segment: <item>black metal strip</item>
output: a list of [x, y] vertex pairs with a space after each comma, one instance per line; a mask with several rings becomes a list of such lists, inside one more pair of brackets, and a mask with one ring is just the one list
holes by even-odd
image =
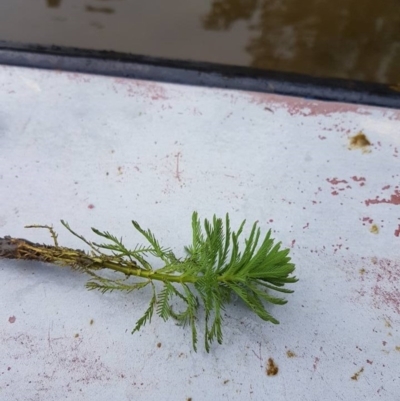
[[0, 64], [103, 75], [191, 85], [270, 93], [314, 99], [377, 106], [400, 109], [400, 86], [336, 79], [318, 78], [304, 75], [261, 70], [252, 68], [231, 66], [209, 63], [173, 60], [106, 51], [87, 50], [55, 46], [25, 45], [0, 41]]

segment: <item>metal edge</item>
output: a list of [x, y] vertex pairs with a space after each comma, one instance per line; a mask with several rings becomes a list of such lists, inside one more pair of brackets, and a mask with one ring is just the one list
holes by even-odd
[[332, 78], [321, 78], [298, 74], [263, 70], [245, 67], [231, 66], [211, 63], [174, 60], [107, 51], [89, 50], [58, 46], [47, 46], [28, 44], [22, 44], [0, 41], [0, 64], [42, 69], [57, 70], [146, 80], [180, 84], [269, 93], [319, 100], [340, 102], [400, 109], [400, 87], [395, 85], [388, 85]]

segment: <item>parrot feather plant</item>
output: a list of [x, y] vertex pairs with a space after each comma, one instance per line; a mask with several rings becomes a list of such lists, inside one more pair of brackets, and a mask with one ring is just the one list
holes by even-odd
[[[151, 231], [143, 229], [136, 221], [132, 221], [133, 226], [147, 241], [147, 245], [139, 245], [129, 250], [120, 239], [108, 232], [92, 228], [92, 231], [107, 242], [101, 243], [92, 242], [73, 231], [65, 221], [61, 221], [64, 227], [90, 247], [89, 252], [59, 246], [56, 234], [52, 227], [35, 225], [27, 228], [44, 228], [49, 229], [54, 241], [54, 245], [40, 245], [24, 239], [5, 237], [0, 239], [0, 258], [34, 260], [69, 267], [87, 274], [91, 277], [86, 285], [89, 290], [99, 290], [103, 293], [114, 291], [132, 292], [149, 286], [152, 294], [148, 307], [133, 329], [132, 333], [139, 330], [157, 314], [165, 321], [172, 318], [183, 326], [189, 326], [191, 330], [193, 349], [197, 350], [198, 337], [197, 333], [198, 325], [197, 313], [200, 306], [204, 309], [204, 347], [209, 352], [211, 343], [216, 340], [221, 344], [223, 339], [223, 310], [234, 294], [239, 298], [261, 319], [275, 324], [279, 323], [266, 309], [266, 303], [282, 305], [286, 303], [285, 299], [271, 295], [271, 291], [285, 293], [290, 293], [294, 291], [283, 287], [289, 283], [294, 283], [298, 280], [292, 274], [295, 268], [289, 256], [289, 249], [281, 249], [281, 243], [274, 244], [270, 229], [262, 239], [260, 229], [255, 222], [247, 239], [240, 243], [245, 221], [239, 227], [237, 231], [232, 231], [228, 213], [224, 219], [215, 217], [210, 221], [205, 219], [202, 225], [196, 211], [192, 216], [192, 243], [185, 248], [186, 256], [178, 259], [170, 249], [162, 247]], [[125, 277], [108, 278], [100, 273], [107, 270], [122, 273]], [[162, 262], [162, 267], [154, 269], [148, 260], [149, 256], [158, 258]], [[172, 303], [178, 299], [183, 306], [181, 310], [176, 310]]]

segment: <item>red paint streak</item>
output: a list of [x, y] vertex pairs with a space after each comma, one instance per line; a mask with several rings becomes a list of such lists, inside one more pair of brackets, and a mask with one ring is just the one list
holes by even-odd
[[[361, 107], [356, 105], [340, 103], [318, 101], [279, 95], [273, 94], [265, 94], [261, 93], [247, 92], [249, 97], [249, 101], [254, 104], [266, 106], [276, 109], [286, 108], [290, 115], [298, 115], [310, 117], [322, 115], [327, 116], [334, 113], [341, 113], [354, 112], [360, 115], [370, 115], [371, 111], [366, 107]], [[400, 120], [400, 111], [391, 112], [390, 117], [393, 119]], [[341, 127], [336, 127], [337, 129]]]
[[88, 207], [90, 209], [94, 209], [95, 207], [93, 204], [89, 204]]
[[354, 176], [350, 178], [354, 179], [353, 180], [357, 182], [366, 181], [365, 177], [360, 177]]
[[375, 198], [377, 199], [369, 199], [365, 200], [365, 204], [368, 206], [371, 204], [377, 204], [384, 203], [396, 205], [400, 205], [400, 192], [399, 190], [395, 190], [395, 193], [391, 195], [390, 199], [378, 199], [378, 197]]
[[397, 237], [399, 237], [400, 235], [400, 224], [397, 229], [394, 231], [394, 235]]
[[168, 100], [168, 96], [165, 87], [161, 84], [145, 81], [135, 81], [130, 79], [122, 78], [115, 78], [114, 83], [124, 87], [130, 97], [138, 97], [138, 96], [152, 100]]
[[333, 192], [330, 193], [335, 196], [339, 194], [337, 191], [333, 191]]
[[308, 223], [302, 228], [305, 229], [309, 227], [309, 223]]
[[386, 190], [390, 188], [390, 185], [385, 185], [387, 186], [382, 187], [382, 190]]
[[362, 218], [362, 221], [365, 222], [369, 222], [371, 225], [373, 223], [373, 219], [372, 219], [368, 217], [366, 217]]
[[347, 181], [345, 180], [338, 180], [336, 177], [332, 179], [327, 178], [326, 181], [327, 181], [333, 185], [336, 185], [340, 183], [346, 183], [347, 185]]
[[324, 136], [318, 135], [318, 137], [320, 140], [324, 140], [327, 138]]
[[11, 322], [11, 324], [15, 323], [16, 319], [16, 317], [14, 316], [10, 316], [8, 320], [10, 324]]
[[296, 240], [292, 240], [291, 244], [291, 248], [293, 248], [296, 242]]

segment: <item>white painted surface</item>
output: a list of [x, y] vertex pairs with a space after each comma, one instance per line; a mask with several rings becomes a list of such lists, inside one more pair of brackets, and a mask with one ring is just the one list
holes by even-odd
[[[262, 322], [239, 303], [226, 308], [224, 345], [213, 347], [210, 354], [192, 352], [189, 331], [157, 318], [138, 335], [129, 333], [148, 303], [148, 294], [106, 294], [85, 291], [85, 277], [66, 269], [35, 263], [0, 260], [0, 400], [24, 400], [208, 400], [398, 400], [400, 377], [400, 226], [400, 111], [317, 102], [268, 95], [170, 85], [0, 66], [0, 236], [9, 235], [50, 243], [47, 232], [22, 228], [28, 223], [54, 224], [63, 245], [82, 248], [82, 244], [66, 232], [58, 222], [63, 217], [75, 230], [92, 238], [90, 226], [112, 231], [133, 245], [140, 239], [129, 225], [132, 218], [156, 232], [161, 241], [180, 253], [190, 237], [190, 215], [195, 208], [204, 217], [229, 212], [234, 222], [259, 220], [263, 229], [273, 228], [276, 238], [291, 248], [299, 279], [287, 305], [270, 309], [282, 324], [275, 326]], [[349, 137], [362, 130], [372, 143], [369, 153], [348, 149]], [[265, 372], [267, 361], [271, 356], [280, 368], [277, 376], [268, 377]], [[378, 235], [370, 232], [372, 223], [380, 227]], [[357, 381], [350, 378], [362, 369]]]

